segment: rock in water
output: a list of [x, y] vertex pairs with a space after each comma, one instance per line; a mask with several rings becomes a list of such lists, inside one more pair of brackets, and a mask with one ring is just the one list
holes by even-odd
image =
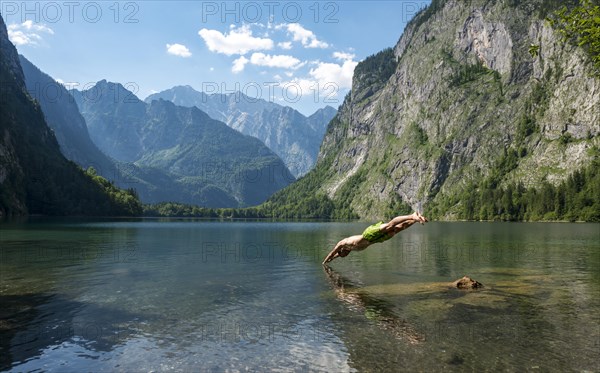
[[459, 279], [452, 283], [452, 286], [459, 289], [476, 289], [484, 287], [482, 286], [484, 285], [479, 282], [474, 280], [468, 276], [464, 276], [463, 278]]

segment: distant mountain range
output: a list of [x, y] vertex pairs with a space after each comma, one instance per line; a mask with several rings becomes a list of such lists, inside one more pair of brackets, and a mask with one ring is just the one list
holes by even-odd
[[93, 167], [98, 174], [113, 182], [121, 188], [134, 188], [145, 202], [158, 202], [178, 198], [189, 199], [187, 191], [179, 185], [166, 172], [148, 167], [139, 167], [131, 162], [121, 162], [105, 155], [93, 142], [90, 137], [85, 120], [80, 113], [74, 98], [66, 88], [41, 71], [23, 56], [19, 56], [27, 89], [30, 95], [38, 101], [43, 112], [47, 123], [52, 130], [60, 146], [61, 153], [67, 158], [84, 168]]
[[[168, 201], [196, 204], [208, 207], [236, 207], [259, 204], [275, 192], [295, 179], [278, 157], [258, 140], [240, 133], [209, 117], [193, 105], [182, 107], [161, 99], [144, 103], [120, 84], [103, 81], [85, 92], [69, 91], [40, 70], [23, 56], [18, 57], [22, 66], [27, 90], [39, 103], [49, 127], [53, 130], [64, 156], [85, 168], [92, 167], [101, 175], [123, 188], [134, 188], [146, 204]], [[299, 144], [319, 143], [326, 124], [336, 111], [330, 107], [319, 110], [308, 118], [293, 109], [265, 101], [249, 104], [247, 97], [236, 103], [235, 95], [205, 95], [195, 91], [214, 105], [208, 107], [214, 117], [223, 117], [221, 99], [229, 99], [228, 107], [235, 108], [237, 127], [267, 129], [267, 124], [276, 123], [270, 129], [270, 138], [279, 141], [280, 149], [287, 151], [289, 164], [296, 165], [297, 173], [306, 172], [315, 159]], [[287, 149], [283, 144], [291, 144]]]
[[251, 98], [241, 93], [221, 94], [208, 94], [197, 91], [189, 86], [178, 86], [149, 96], [145, 100], [147, 104], [155, 100], [164, 99], [181, 106], [196, 107], [207, 113], [210, 117], [223, 122], [244, 134], [258, 138], [283, 159], [290, 171], [296, 176], [302, 176], [312, 168], [316, 161], [320, 145], [329, 122], [337, 112], [333, 107], [327, 106], [307, 117], [290, 107], [281, 105], [261, 99]]
[[218, 120], [214, 120], [198, 108], [178, 106], [169, 101], [161, 100], [145, 103], [121, 85], [103, 80], [88, 90], [82, 92], [75, 90], [71, 91], [79, 109], [86, 122], [91, 139], [103, 152], [117, 161], [134, 165], [134, 175], [151, 185], [139, 191], [144, 202], [172, 201], [195, 204], [207, 207], [235, 207], [259, 204], [275, 192], [290, 183], [295, 179], [280, 158], [256, 138], [239, 133]]

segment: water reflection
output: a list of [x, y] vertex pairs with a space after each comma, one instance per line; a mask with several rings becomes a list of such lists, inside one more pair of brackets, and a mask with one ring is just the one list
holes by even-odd
[[330, 266], [324, 265], [323, 268], [334, 291], [338, 299], [345, 303], [353, 312], [363, 313], [369, 319], [375, 321], [378, 326], [382, 329], [388, 331], [398, 339], [413, 344], [420, 344], [425, 340], [425, 336], [419, 332], [404, 319], [394, 313], [392, 304], [381, 299], [376, 298], [364, 293], [356, 291], [360, 287], [351, 281], [335, 271]]
[[81, 346], [85, 350], [96, 352], [107, 352], [124, 343], [137, 332], [133, 327], [138, 316], [129, 313], [107, 307], [101, 307], [94, 305], [66, 299], [56, 294], [21, 294], [19, 295], [0, 295], [0, 303], [2, 307], [0, 314], [0, 370], [10, 369], [15, 362], [22, 363], [38, 357], [42, 351], [54, 348], [66, 342]]

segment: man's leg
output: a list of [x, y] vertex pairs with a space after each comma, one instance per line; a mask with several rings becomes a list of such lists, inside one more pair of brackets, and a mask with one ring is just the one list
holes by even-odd
[[428, 221], [428, 220], [417, 212], [413, 213], [414, 214], [403, 216], [398, 216], [394, 218], [382, 227], [381, 230], [385, 232], [393, 231], [397, 231], [405, 229], [417, 222], [419, 222], [422, 224]]
[[398, 216], [394, 218], [379, 229], [384, 232], [389, 232], [402, 230], [407, 228], [417, 222], [416, 216], [413, 213], [412, 215]]
[[416, 220], [408, 220], [394, 226], [394, 230], [397, 232], [406, 229], [411, 226], [417, 222]]

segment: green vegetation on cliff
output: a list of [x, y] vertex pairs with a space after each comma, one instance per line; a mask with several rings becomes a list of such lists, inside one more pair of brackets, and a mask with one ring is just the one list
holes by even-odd
[[397, 66], [396, 59], [392, 48], [387, 48], [366, 58], [357, 65], [354, 71], [354, 75], [363, 82], [363, 84], [371, 86], [377, 84], [384, 84], [390, 77], [394, 73]]
[[125, 189], [121, 189], [115, 186], [114, 183], [97, 174], [96, 170], [92, 167], [89, 167], [84, 173], [90, 178], [99, 186], [100, 186], [104, 193], [110, 197], [107, 208], [114, 214], [118, 216], [140, 216], [143, 212], [143, 208], [136, 190], [132, 188]]
[[565, 5], [555, 13], [549, 20], [552, 25], [561, 33], [563, 39], [583, 48], [588, 54], [592, 60], [596, 69], [596, 73], [600, 75], [600, 2], [596, 0], [581, 0], [579, 5], [570, 9]]
[[490, 176], [480, 183], [471, 182], [466, 185], [461, 193], [450, 196], [442, 196], [436, 199], [434, 204], [428, 207], [428, 213], [433, 219], [443, 217], [450, 212], [456, 219], [465, 220], [539, 221], [579, 221], [600, 222], [600, 152], [595, 148], [597, 155], [590, 165], [573, 173], [565, 180], [556, 186], [546, 181], [535, 187], [526, 188], [522, 183], [510, 183], [504, 187], [498, 187], [499, 176], [513, 168], [517, 157], [516, 153], [508, 153], [495, 168]]

